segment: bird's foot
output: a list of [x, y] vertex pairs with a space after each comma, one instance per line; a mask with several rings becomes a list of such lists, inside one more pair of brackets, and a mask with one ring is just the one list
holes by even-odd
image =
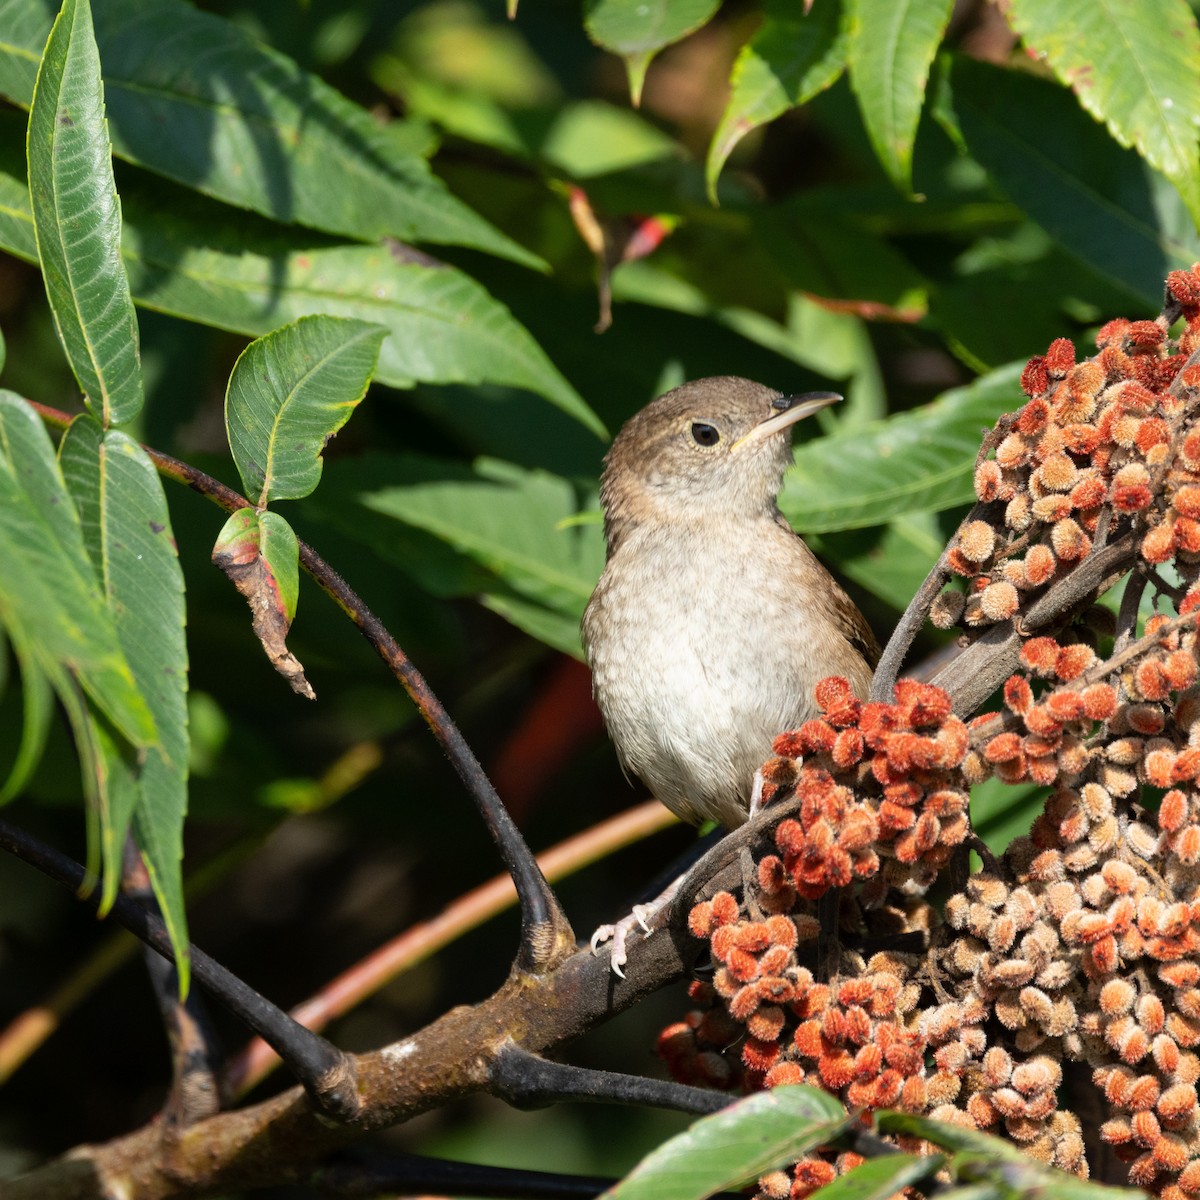
[[635, 911], [615, 923], [602, 925], [594, 932], [590, 940], [590, 947], [593, 955], [598, 954], [605, 943], [611, 942], [610, 967], [614, 974], [623, 979], [624, 975], [623, 967], [627, 961], [626, 943], [630, 933], [634, 932], [642, 923]]
[[651, 902], [634, 905], [630, 914], [614, 924], [606, 924], [599, 927], [590, 939], [591, 952], [595, 955], [606, 942], [611, 942], [610, 967], [617, 976], [625, 978], [623, 968], [627, 961], [626, 944], [630, 934], [638, 932], [648, 936], [652, 928], [651, 922], [661, 917], [671, 904], [683, 880], [682, 874]]

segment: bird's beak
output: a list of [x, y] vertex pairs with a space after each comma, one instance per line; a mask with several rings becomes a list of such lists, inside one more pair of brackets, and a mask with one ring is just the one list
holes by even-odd
[[767, 417], [734, 444], [734, 449], [746, 443], [756, 442], [780, 432], [797, 422], [832, 404], [840, 402], [843, 398], [839, 393], [820, 391], [780, 397], [772, 402], [772, 407], [778, 411]]

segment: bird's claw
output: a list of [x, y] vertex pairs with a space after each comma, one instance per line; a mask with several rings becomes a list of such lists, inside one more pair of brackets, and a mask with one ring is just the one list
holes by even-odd
[[762, 806], [765, 782], [761, 767], [755, 771], [752, 784], [752, 788], [749, 805], [748, 819], [753, 819]]
[[610, 967], [614, 974], [623, 979], [625, 978], [623, 968], [627, 960], [626, 942], [630, 934], [639, 927], [648, 933], [649, 929], [645, 921], [645, 914], [653, 911], [653, 906], [639, 905], [634, 907], [633, 912], [614, 924], [606, 924], [599, 927], [593, 934], [590, 940], [590, 947], [593, 955], [597, 955], [604, 943], [611, 942]]

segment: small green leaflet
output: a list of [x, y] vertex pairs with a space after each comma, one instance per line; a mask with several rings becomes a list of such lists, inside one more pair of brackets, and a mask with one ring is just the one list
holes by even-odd
[[226, 425], [230, 446], [248, 497], [261, 507], [273, 500], [302, 498], [313, 491], [321, 478], [323, 446], [343, 426], [365, 394], [386, 332], [382, 327], [357, 320], [319, 315], [302, 318], [251, 343], [238, 359], [229, 382], [226, 399]]

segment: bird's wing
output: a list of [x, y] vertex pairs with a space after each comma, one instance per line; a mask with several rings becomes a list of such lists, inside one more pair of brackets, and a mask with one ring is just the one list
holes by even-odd
[[[879, 644], [872, 630], [856, 605], [834, 580], [829, 602], [834, 617], [848, 643], [859, 653], [872, 669], [876, 667], [882, 652]], [[774, 517], [777, 524], [794, 536], [808, 549], [807, 543], [792, 528], [780, 510], [776, 509]]]

